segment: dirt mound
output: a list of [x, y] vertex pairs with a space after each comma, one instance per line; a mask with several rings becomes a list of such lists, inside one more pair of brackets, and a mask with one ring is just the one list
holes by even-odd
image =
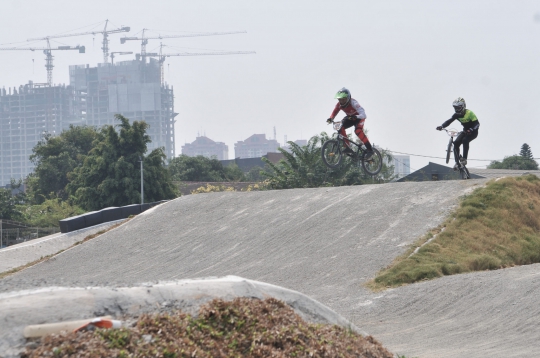
[[29, 348], [21, 357], [66, 357], [74, 355], [84, 357], [212, 357], [231, 357], [235, 356], [256, 357], [346, 357], [392, 358], [394, 356], [371, 336], [365, 337], [345, 328], [337, 326], [309, 324], [304, 321], [287, 304], [273, 298], [262, 300], [247, 298], [237, 298], [231, 301], [216, 299], [201, 307], [196, 318], [179, 311], [168, 313], [141, 316], [133, 327], [116, 330], [101, 330], [48, 336], [35, 348]]

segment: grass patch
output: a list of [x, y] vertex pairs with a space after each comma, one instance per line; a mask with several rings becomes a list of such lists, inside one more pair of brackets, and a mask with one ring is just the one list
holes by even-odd
[[26, 352], [20, 356], [26, 358], [59, 356], [110, 357], [206, 357], [210, 358], [225, 357], [369, 357], [390, 358], [395, 357], [371, 336], [364, 337], [346, 328], [337, 326], [310, 324], [302, 320], [291, 308], [281, 301], [271, 298], [263, 300], [248, 298], [237, 298], [232, 301], [214, 300], [201, 307], [196, 318], [179, 311], [142, 316], [133, 327], [111, 330], [98, 330], [91, 332], [69, 333], [44, 337], [36, 348], [27, 347]]
[[[476, 189], [473, 193], [462, 198], [459, 208], [438, 228], [428, 233], [416, 243], [404, 254], [399, 257], [388, 267], [380, 271], [375, 278], [366, 285], [375, 290], [398, 286], [448, 275], [477, 271], [497, 269], [519, 265], [526, 265], [540, 262], [540, 179], [533, 175], [488, 181], [485, 187]], [[435, 235], [435, 239], [424, 245], [422, 245]], [[417, 252], [413, 253], [416, 248], [419, 248]]]

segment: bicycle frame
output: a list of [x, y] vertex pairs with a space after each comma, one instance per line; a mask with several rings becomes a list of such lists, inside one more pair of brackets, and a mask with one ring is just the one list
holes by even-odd
[[[448, 165], [450, 154], [453, 154], [455, 160], [454, 142], [454, 138], [458, 136], [462, 133], [462, 131], [458, 131], [454, 129], [446, 130], [448, 129], [443, 128], [447, 133], [450, 137], [450, 140], [448, 144], [447, 151], [446, 162]], [[456, 163], [457, 163], [460, 174], [463, 179], [470, 179], [470, 174], [468, 170], [465, 165], [463, 165], [459, 159], [459, 157]]]
[[340, 142], [340, 151], [342, 145], [345, 146], [347, 142], [346, 141], [346, 140], [351, 144], [355, 145], [357, 148], [355, 152], [355, 154], [359, 159], [363, 153], [366, 149], [362, 147], [364, 146], [363, 142], [361, 145], [355, 142], [346, 136], [344, 136], [338, 132], [342, 128], [343, 124], [341, 121], [333, 121], [333, 127], [336, 131], [335, 135], [336, 135], [338, 142]]
[[449, 158], [451, 152], [453, 155], [454, 151], [453, 149], [454, 147], [454, 138], [460, 135], [463, 132], [452, 129], [448, 130], [444, 128], [442, 129], [450, 136], [450, 140], [448, 145], [447, 152], [446, 163], [448, 164], [449, 162]]
[[342, 122], [333, 122], [333, 127], [337, 133], [330, 139], [324, 142], [321, 148], [321, 152], [323, 161], [329, 168], [334, 169], [339, 166], [345, 154], [342, 148], [348, 143], [356, 146], [356, 153], [351, 145], [346, 146], [351, 149], [353, 153], [346, 153], [357, 166], [361, 166], [366, 174], [373, 176], [377, 175], [382, 169], [383, 158], [380, 152], [375, 148], [373, 148], [373, 152], [368, 159], [365, 159], [367, 149], [363, 143], [359, 144], [353, 141], [347, 136], [339, 133], [342, 127]]

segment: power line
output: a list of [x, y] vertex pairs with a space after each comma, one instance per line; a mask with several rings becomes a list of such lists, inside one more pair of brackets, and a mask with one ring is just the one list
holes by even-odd
[[[438, 159], [447, 159], [444, 157], [440, 157], [430, 156], [415, 154], [401, 152], [390, 150], [388, 150], [389, 152], [394, 153], [408, 155], [412, 156], [429, 158]], [[467, 158], [468, 161], [491, 161], [489, 162], [497, 161], [501, 161], [505, 159], [471, 159]], [[540, 158], [526, 158], [519, 156], [517, 156], [521, 159], [526, 160], [540, 160]]]

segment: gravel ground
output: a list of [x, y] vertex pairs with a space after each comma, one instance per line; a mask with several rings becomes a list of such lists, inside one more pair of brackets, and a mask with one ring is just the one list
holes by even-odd
[[128, 223], [84, 244], [73, 248], [48, 261], [1, 280], [0, 292], [50, 286], [128, 286], [146, 282], [214, 276], [234, 275], [281, 286], [301, 292], [325, 304], [381, 341], [390, 350], [408, 357], [484, 357], [488, 351], [491, 357], [535, 357], [539, 333], [537, 299], [539, 291], [540, 266], [534, 265], [513, 269], [454, 276], [374, 294], [361, 286], [430, 228], [437, 226], [457, 204], [459, 197], [484, 184], [487, 180], [471, 180], [378, 185], [238, 193], [231, 192], [191, 195], [163, 204], [140, 215]]

